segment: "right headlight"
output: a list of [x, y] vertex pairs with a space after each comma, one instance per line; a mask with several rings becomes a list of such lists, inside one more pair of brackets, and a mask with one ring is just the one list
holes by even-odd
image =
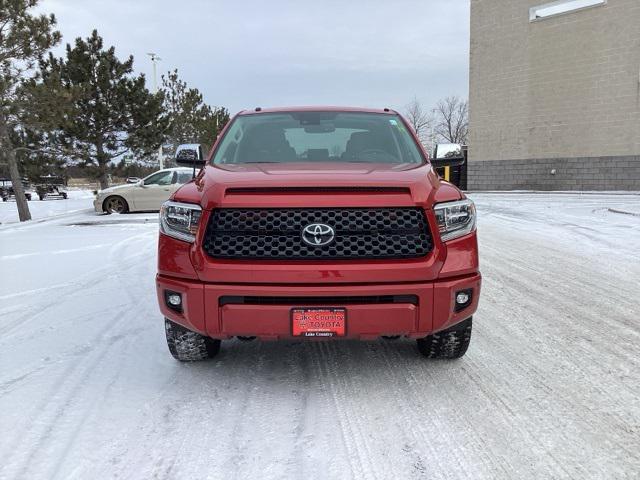
[[185, 242], [194, 243], [197, 232], [202, 212], [200, 205], [172, 201], [168, 201], [162, 204], [160, 212], [160, 229], [162, 233]]
[[475, 229], [476, 223], [476, 212], [474, 202], [469, 199], [458, 201], [448, 202], [435, 205], [434, 209], [442, 241], [445, 242], [465, 235], [470, 233]]

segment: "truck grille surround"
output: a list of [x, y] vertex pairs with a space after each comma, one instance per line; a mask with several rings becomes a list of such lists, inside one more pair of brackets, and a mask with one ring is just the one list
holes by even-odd
[[[277, 260], [356, 259], [400, 259], [425, 257], [433, 248], [432, 238], [424, 211], [416, 207], [388, 208], [233, 208], [213, 209], [203, 238], [203, 249], [211, 258], [230, 259]], [[332, 241], [324, 245], [312, 245], [303, 240], [303, 230], [308, 226], [318, 224], [331, 227], [334, 233]]]

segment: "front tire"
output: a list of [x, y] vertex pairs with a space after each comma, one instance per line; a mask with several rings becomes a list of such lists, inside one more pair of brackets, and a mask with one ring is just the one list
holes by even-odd
[[103, 209], [107, 214], [116, 213], [125, 213], [129, 211], [129, 207], [127, 201], [123, 197], [119, 196], [109, 196], [104, 200], [103, 205]]
[[472, 317], [471, 317], [445, 330], [433, 334], [421, 339], [417, 339], [417, 343], [418, 349], [422, 355], [428, 358], [439, 359], [456, 359], [462, 357], [466, 352], [470, 343], [472, 330]]
[[214, 357], [219, 353], [220, 349], [221, 341], [207, 337], [187, 329], [165, 318], [165, 328], [167, 343], [170, 352], [175, 359], [184, 362], [191, 362], [209, 359]]

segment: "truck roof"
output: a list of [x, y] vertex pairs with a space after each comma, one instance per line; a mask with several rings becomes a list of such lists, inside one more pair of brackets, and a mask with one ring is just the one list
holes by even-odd
[[239, 111], [238, 115], [249, 115], [265, 113], [276, 113], [310, 111], [348, 112], [373, 113], [395, 115], [399, 114], [395, 110], [387, 108], [374, 109], [374, 108], [351, 107], [331, 106], [291, 106], [289, 107], [280, 107], [266, 108], [256, 107], [255, 109]]

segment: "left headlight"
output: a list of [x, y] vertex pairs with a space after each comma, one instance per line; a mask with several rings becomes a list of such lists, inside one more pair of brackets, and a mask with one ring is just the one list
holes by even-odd
[[443, 242], [455, 239], [470, 233], [475, 230], [476, 224], [476, 211], [474, 203], [469, 199], [464, 200], [444, 203], [435, 205], [434, 209], [438, 225], [441, 238]]
[[160, 212], [160, 229], [162, 233], [172, 237], [186, 242], [193, 243], [198, 230], [199, 222], [203, 211], [199, 205], [172, 201], [168, 201], [162, 204]]

